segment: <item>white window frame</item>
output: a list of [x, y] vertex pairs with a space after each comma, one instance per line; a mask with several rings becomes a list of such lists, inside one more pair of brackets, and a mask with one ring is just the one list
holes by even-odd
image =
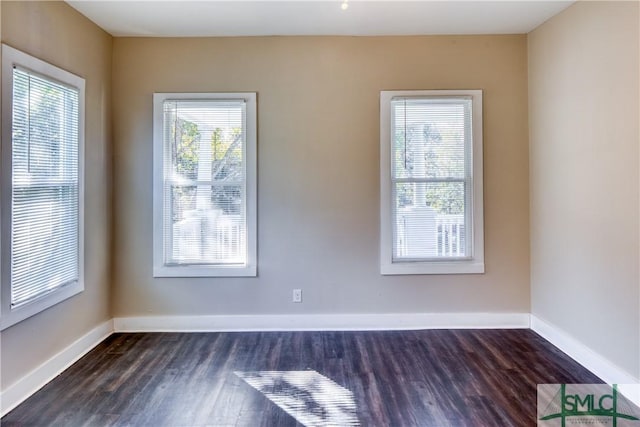
[[[153, 141], [153, 277], [257, 277], [257, 96], [256, 92], [242, 92], [240, 93], [154, 93], [153, 100], [154, 105], [153, 124], [154, 133]], [[247, 262], [242, 265], [205, 264], [201, 265], [166, 265], [164, 259], [164, 237], [163, 233], [164, 215], [163, 206], [164, 196], [163, 185], [164, 173], [163, 169], [164, 155], [163, 136], [164, 116], [163, 105], [166, 100], [186, 101], [191, 100], [229, 100], [236, 101], [243, 100], [246, 104], [246, 139], [245, 144], [246, 214]]]
[[[380, 260], [381, 275], [454, 274], [463, 274], [484, 273], [483, 191], [482, 90], [403, 90], [401, 91], [381, 91], [380, 98]], [[398, 97], [457, 97], [466, 96], [472, 98], [471, 196], [471, 213], [472, 239], [470, 256], [460, 259], [401, 261], [393, 260], [393, 225], [394, 221], [393, 214], [392, 165], [391, 104], [392, 99]]]
[[[85, 80], [80, 77], [9, 46], [2, 44], [2, 180], [0, 201], [0, 225], [2, 232], [0, 272], [1, 278], [0, 331], [5, 329], [77, 294], [84, 290], [84, 156], [85, 96]], [[12, 185], [13, 73], [14, 66], [28, 70], [45, 78], [78, 89], [78, 127], [79, 133], [78, 146], [78, 178], [79, 210], [78, 235], [79, 239], [78, 258], [79, 276], [78, 281], [65, 285], [25, 304], [11, 308], [11, 259]]]

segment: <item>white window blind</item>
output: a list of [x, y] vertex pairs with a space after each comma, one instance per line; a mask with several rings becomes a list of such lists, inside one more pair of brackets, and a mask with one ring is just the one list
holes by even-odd
[[83, 266], [84, 116], [85, 79], [3, 44], [2, 51], [2, 132], [0, 214], [2, 234], [0, 273], [0, 329], [4, 329], [46, 309], [84, 290]]
[[17, 67], [13, 71], [12, 154], [11, 245], [11, 306], [16, 307], [29, 302], [63, 286], [79, 282], [79, 90]]
[[464, 258], [471, 254], [470, 242], [471, 224], [469, 220], [469, 210], [471, 179], [470, 163], [471, 157], [471, 97], [461, 98], [415, 98], [399, 97], [392, 100], [392, 166], [394, 233], [393, 260]]
[[[254, 223], [248, 212], [256, 209], [249, 202], [253, 193], [249, 176], [254, 174], [254, 163], [249, 167], [248, 157], [253, 160], [255, 148], [255, 134], [253, 129], [249, 133], [247, 98], [172, 98], [164, 95], [161, 103], [155, 106], [161, 108], [162, 158], [161, 172], [162, 178], [162, 237], [156, 236], [156, 240], [161, 240], [161, 266], [162, 272], [156, 275], [241, 275], [232, 271], [241, 270], [249, 265], [252, 257], [250, 249], [250, 224]], [[216, 266], [227, 273], [215, 273]], [[252, 144], [248, 144], [248, 134], [252, 135]], [[253, 147], [249, 157], [247, 151], [249, 146]], [[167, 272], [174, 266], [173, 272]]]
[[[476, 250], [474, 243], [481, 243], [482, 223], [474, 220], [474, 216], [481, 218], [481, 190], [476, 183], [481, 166], [481, 150], [474, 150], [481, 141], [481, 133], [474, 132], [478, 115], [474, 115], [474, 108], [481, 108], [472, 93], [437, 93], [438, 91], [406, 93], [385, 92], [382, 120], [386, 122], [383, 128], [383, 169], [382, 192], [387, 194], [383, 214], [382, 234], [389, 236], [385, 241], [389, 247], [382, 250], [384, 264], [407, 265], [407, 272], [431, 272], [427, 264], [438, 265], [434, 272], [456, 271], [456, 264], [465, 261], [474, 262], [481, 251]], [[395, 273], [406, 274], [400, 270], [391, 268]], [[446, 265], [453, 268], [440, 268]], [[474, 209], [474, 203], [480, 206]]]

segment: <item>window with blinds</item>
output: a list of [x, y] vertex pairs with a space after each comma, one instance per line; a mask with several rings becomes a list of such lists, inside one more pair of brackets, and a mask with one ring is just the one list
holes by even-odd
[[252, 94], [188, 94], [183, 97], [176, 94], [156, 94], [156, 155], [158, 176], [155, 184], [159, 191], [157, 196], [162, 205], [157, 209], [159, 232], [156, 237], [156, 275], [185, 276], [250, 275], [255, 268], [255, 255], [251, 251], [255, 238], [254, 199], [255, 151], [255, 98]]
[[81, 263], [82, 215], [81, 203], [82, 181], [82, 115], [84, 80], [18, 51], [3, 46], [3, 66], [7, 59], [10, 76], [3, 75], [5, 82], [4, 91], [10, 86], [10, 93], [4, 93], [11, 116], [10, 135], [4, 135], [3, 157], [4, 177], [11, 185], [11, 192], [3, 196], [3, 227], [9, 231], [9, 244], [3, 248], [3, 277], [8, 277], [9, 288], [2, 297], [9, 296], [9, 312], [20, 312], [20, 308], [38, 306], [43, 299], [56, 300], [58, 293], [75, 293], [83, 288]]
[[381, 230], [387, 246], [381, 251], [383, 271], [393, 274], [415, 274], [462, 272], [478, 272], [482, 251], [478, 244], [482, 241], [481, 182], [482, 153], [481, 148], [481, 93], [477, 91], [414, 91], [410, 92], [382, 92], [381, 119], [382, 191], [384, 200]]

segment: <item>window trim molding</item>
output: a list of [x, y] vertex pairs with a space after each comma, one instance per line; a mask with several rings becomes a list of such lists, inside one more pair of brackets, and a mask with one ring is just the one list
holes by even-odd
[[[257, 277], [257, 92], [245, 92], [223, 93], [215, 92], [205, 93], [153, 93], [153, 274], [153, 278], [172, 277]], [[163, 166], [164, 159], [163, 122], [163, 104], [165, 100], [179, 100], [199, 100], [204, 99], [219, 100], [244, 100], [246, 104], [246, 145], [245, 149], [246, 163], [246, 204], [247, 226], [247, 263], [241, 266], [235, 265], [164, 265], [163, 204], [164, 197], [163, 184], [164, 175]]]
[[[484, 273], [484, 236], [483, 205], [483, 165], [482, 90], [402, 90], [398, 91], [380, 91], [380, 270], [382, 275], [457, 274], [473, 274]], [[393, 261], [393, 231], [391, 159], [391, 100], [395, 97], [412, 96], [416, 97], [425, 96], [472, 96], [472, 160], [471, 164], [472, 184], [471, 204], [472, 208], [471, 219], [473, 225], [472, 246], [473, 253], [471, 257], [459, 260], [417, 261]]]
[[[85, 151], [85, 79], [72, 73], [2, 43], [2, 180], [0, 206], [0, 225], [3, 238], [0, 248], [0, 275], [1, 279], [0, 294], [2, 302], [0, 306], [0, 330], [3, 330], [43, 311], [83, 291], [84, 287], [84, 249]], [[26, 69], [47, 79], [78, 89], [78, 157], [78, 169], [79, 215], [78, 230], [79, 235], [78, 250], [79, 273], [78, 281], [61, 287], [32, 301], [14, 308], [11, 307], [11, 258], [12, 180], [13, 78], [14, 65]]]

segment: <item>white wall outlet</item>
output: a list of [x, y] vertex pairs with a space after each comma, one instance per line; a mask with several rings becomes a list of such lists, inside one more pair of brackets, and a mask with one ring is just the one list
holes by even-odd
[[293, 289], [292, 301], [295, 303], [301, 303], [302, 301], [302, 290], [300, 289]]

